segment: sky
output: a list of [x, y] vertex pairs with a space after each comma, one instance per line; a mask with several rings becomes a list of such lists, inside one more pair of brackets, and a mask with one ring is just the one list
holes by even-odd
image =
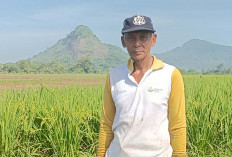
[[197, 39], [206, 40], [218, 44], [232, 46], [232, 0], [143, 0], [110, 0], [32, 0], [0, 0], [0, 63], [15, 62], [19, 60], [30, 58], [52, 46], [59, 40], [65, 37], [79, 25], [85, 25], [89, 27], [103, 43], [118, 45], [122, 48], [120, 38], [124, 19], [132, 16], [136, 14], [142, 14], [151, 18], [158, 37], [156, 45], [151, 52], [159, 53], [163, 53], [174, 48], [181, 46], [190, 39]]

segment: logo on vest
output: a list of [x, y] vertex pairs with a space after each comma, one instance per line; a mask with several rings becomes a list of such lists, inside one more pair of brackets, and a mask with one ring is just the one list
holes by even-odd
[[160, 93], [164, 90], [162, 89], [161, 89], [149, 87], [148, 90], [148, 92]]
[[135, 15], [134, 17], [133, 24], [136, 25], [142, 25], [146, 23], [146, 22], [143, 16], [141, 15]]
[[116, 90], [115, 89], [114, 94], [117, 96], [122, 93], [127, 92], [125, 90], [119, 91], [120, 90]]

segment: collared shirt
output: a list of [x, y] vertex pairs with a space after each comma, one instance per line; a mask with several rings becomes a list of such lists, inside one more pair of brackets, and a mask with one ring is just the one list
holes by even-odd
[[174, 67], [164, 63], [153, 56], [154, 60], [151, 68], [144, 75], [139, 85], [130, 74], [133, 72], [133, 60], [129, 59], [128, 64], [112, 69], [107, 77], [107, 79], [104, 94], [103, 107], [100, 132], [98, 156], [104, 156], [105, 155], [111, 157], [116, 156], [120, 156], [124, 157], [128, 156], [149, 156], [161, 156], [182, 155], [186, 155], [186, 133], [185, 110], [184, 90], [183, 81], [179, 71]]

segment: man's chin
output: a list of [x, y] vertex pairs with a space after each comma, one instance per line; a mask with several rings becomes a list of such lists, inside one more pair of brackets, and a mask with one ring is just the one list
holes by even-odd
[[131, 58], [134, 60], [139, 60], [143, 59], [143, 56], [141, 55], [133, 55]]

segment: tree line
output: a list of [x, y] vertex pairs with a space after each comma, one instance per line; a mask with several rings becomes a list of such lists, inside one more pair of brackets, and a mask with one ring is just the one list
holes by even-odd
[[48, 63], [33, 62], [30, 60], [21, 60], [15, 63], [12, 63], [0, 64], [0, 72], [3, 73], [18, 73], [35, 74], [39, 73], [50, 74], [72, 73], [102, 73], [105, 71], [101, 69], [95, 69], [92, 65], [91, 59], [87, 57], [83, 57], [79, 59], [76, 64], [72, 65], [67, 65], [59, 61], [55, 61]]
[[[83, 57], [78, 60], [76, 64], [72, 65], [67, 65], [59, 61], [55, 61], [48, 63], [33, 62], [30, 60], [21, 60], [15, 63], [12, 63], [0, 64], [0, 73], [17, 73], [36, 74], [41, 73], [46, 74], [77, 73], [105, 73], [109, 71], [106, 67], [106, 69], [96, 69], [93, 65], [89, 57]], [[191, 69], [187, 70], [183, 69], [179, 69], [182, 74], [203, 74], [208, 75], [212, 74], [225, 75], [232, 75], [232, 67], [230, 68], [225, 68], [223, 64], [219, 64], [219, 65], [210, 69], [209, 69], [198, 71], [195, 69]]]
[[229, 67], [224, 67], [224, 64], [222, 63], [212, 68], [200, 70], [200, 71], [195, 69], [191, 69], [187, 70], [183, 69], [180, 69], [180, 72], [183, 74], [195, 74], [210, 75], [232, 75], [232, 67], [228, 68]]

